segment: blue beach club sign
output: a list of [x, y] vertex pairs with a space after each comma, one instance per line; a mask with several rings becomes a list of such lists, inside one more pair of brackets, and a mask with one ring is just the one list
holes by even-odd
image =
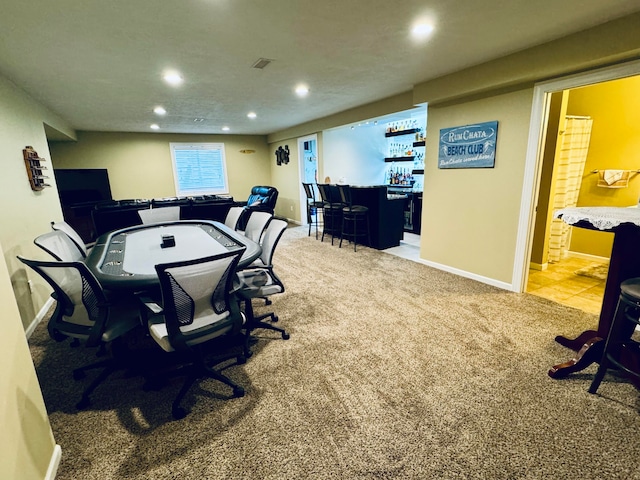
[[440, 131], [438, 162], [438, 168], [444, 169], [449, 168], [493, 168], [495, 163], [495, 152], [498, 122], [492, 121], [478, 124], [442, 129]]

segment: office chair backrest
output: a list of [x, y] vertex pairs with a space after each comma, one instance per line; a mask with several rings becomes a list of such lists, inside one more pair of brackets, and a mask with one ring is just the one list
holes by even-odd
[[[161, 347], [166, 351], [187, 349], [192, 345], [201, 343], [234, 329], [239, 330], [242, 325], [242, 318], [236, 301], [231, 302], [230, 295], [234, 274], [240, 258], [246, 249], [244, 248], [213, 256], [187, 261], [156, 265], [156, 270], [159, 278], [162, 295], [165, 323], [169, 345], [159, 342]], [[155, 339], [160, 337], [151, 325], [151, 334]]]
[[229, 209], [224, 222], [226, 226], [234, 230], [236, 229], [239, 220], [244, 210], [244, 207], [234, 206]]
[[167, 207], [161, 207], [139, 210], [138, 213], [143, 224], [159, 223], [163, 222], [178, 221], [180, 220], [180, 206], [171, 206]]
[[275, 218], [271, 220], [271, 221], [265, 231], [261, 242], [262, 252], [260, 258], [261, 262], [266, 266], [271, 266], [274, 252], [277, 245], [285, 230], [287, 229], [288, 225], [286, 221]]
[[269, 186], [254, 186], [251, 190], [250, 194], [247, 200], [247, 207], [254, 210], [265, 211], [272, 213], [274, 212], [279, 192], [275, 187]]
[[245, 230], [244, 235], [251, 240], [257, 243], [260, 243], [260, 239], [267, 225], [273, 216], [271, 213], [265, 212], [252, 212], [247, 222]]
[[76, 245], [80, 250], [84, 258], [87, 254], [87, 248], [83, 240], [74, 228], [65, 221], [60, 221], [58, 222], [51, 222], [52, 229], [61, 231], [67, 235]]
[[59, 341], [67, 337], [77, 338], [86, 340], [87, 346], [94, 346], [99, 344], [108, 319], [108, 304], [105, 294], [96, 278], [84, 263], [80, 261], [67, 262], [63, 261], [47, 261], [31, 260], [18, 256], [20, 261], [34, 270], [47, 281], [54, 291], [53, 295], [57, 302], [56, 311], [49, 321], [48, 327], [51, 337]]
[[71, 262], [76, 261], [81, 261], [84, 257], [82, 252], [73, 240], [65, 233], [59, 230], [53, 230], [35, 238], [34, 243], [59, 261]]

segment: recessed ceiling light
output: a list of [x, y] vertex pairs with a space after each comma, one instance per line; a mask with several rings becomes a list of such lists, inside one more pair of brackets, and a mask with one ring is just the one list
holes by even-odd
[[231, 129], [227, 126], [223, 126], [222, 129], [222, 131], [228, 131]]
[[177, 86], [183, 83], [183, 78], [182, 76], [179, 72], [171, 70], [173, 71], [168, 71], [164, 73], [163, 78], [167, 83], [173, 86]]
[[420, 21], [413, 25], [411, 32], [414, 39], [419, 40], [423, 40], [429, 37], [433, 31], [434, 27], [430, 22], [424, 21]]
[[296, 87], [295, 92], [299, 97], [305, 97], [309, 92], [309, 88], [305, 85], [300, 85]]
[[254, 112], [249, 112], [247, 115], [247, 117], [251, 119], [255, 119], [257, 116], [258, 115]]
[[158, 115], [165, 115], [167, 112], [165, 108], [161, 106], [158, 106], [153, 109], [153, 112]]
[[193, 121], [195, 123], [199, 123], [204, 121], [204, 118], [194, 118]]
[[158, 124], [151, 124], [150, 127], [152, 130], [159, 130], [159, 128], [160, 128]]

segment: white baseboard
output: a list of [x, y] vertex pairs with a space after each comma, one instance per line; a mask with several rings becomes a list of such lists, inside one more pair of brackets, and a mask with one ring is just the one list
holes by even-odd
[[61, 459], [61, 449], [60, 445], [56, 444], [53, 451], [45, 477], [43, 478], [46, 480], [54, 480], [57, 474], [57, 472]]
[[48, 299], [32, 321], [28, 327], [25, 332], [27, 339], [29, 339], [35, 329], [44, 318], [55, 301], [51, 296]]
[[518, 292], [513, 285], [508, 283], [499, 281], [488, 277], [486, 277], [461, 270], [445, 265], [421, 259], [418, 259], [419, 262], [431, 267], [460, 276], [471, 279], [509, 291]]
[[547, 269], [548, 267], [548, 263], [541, 264], [533, 262], [530, 262], [530, 269], [536, 270], [539, 271], [543, 271]]
[[568, 257], [578, 258], [595, 261], [605, 263], [610, 261], [609, 257], [598, 256], [579, 252], [568, 251]]

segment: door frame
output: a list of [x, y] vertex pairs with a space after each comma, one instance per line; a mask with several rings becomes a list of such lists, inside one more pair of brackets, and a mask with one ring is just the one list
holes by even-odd
[[302, 183], [304, 180], [305, 167], [304, 169], [304, 142], [315, 140], [316, 150], [316, 168], [318, 165], [318, 137], [317, 133], [297, 138], [298, 152], [299, 180], [300, 207], [301, 225], [308, 225], [306, 212], [307, 214], [307, 198]]
[[640, 75], [640, 61], [636, 60], [618, 65], [538, 83], [534, 85], [533, 100], [523, 182], [516, 247], [514, 267], [512, 275], [512, 289], [520, 294], [525, 290], [528, 277], [528, 266], [531, 254], [536, 209], [540, 185], [540, 175], [542, 167], [542, 154], [544, 146], [544, 136], [548, 114], [550, 94], [554, 92]]

